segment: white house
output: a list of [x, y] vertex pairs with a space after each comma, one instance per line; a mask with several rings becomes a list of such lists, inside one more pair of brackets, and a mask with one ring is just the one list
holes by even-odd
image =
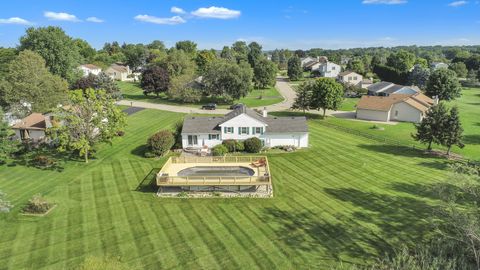
[[432, 62], [430, 65], [431, 69], [435, 70], [441, 68], [448, 68], [449, 66], [448, 64], [441, 62]]
[[401, 94], [412, 95], [421, 92], [419, 88], [415, 86], [407, 86], [399, 85], [389, 82], [382, 81], [373, 84], [368, 87], [368, 95], [375, 96], [388, 96], [392, 94]]
[[312, 69], [312, 72], [314, 72], [320, 76], [321, 77], [333, 78], [337, 78], [341, 71], [341, 66], [332, 62], [328, 62], [322, 63], [316, 69]]
[[84, 77], [88, 76], [90, 74], [97, 75], [101, 72], [101, 68], [92, 64], [85, 64], [78, 67], [78, 69], [82, 71]]
[[311, 62], [318, 62], [318, 59], [317, 58], [308, 56], [309, 57], [301, 58], [301, 66], [302, 68], [306, 66], [305, 65]]
[[412, 95], [400, 94], [394, 94], [387, 96], [363, 96], [358, 103], [357, 106], [356, 118], [366, 120], [387, 122], [390, 121], [397, 121], [418, 123], [422, 120], [427, 110], [433, 105], [439, 101], [437, 99], [433, 100], [421, 93], [417, 93]]
[[125, 65], [121, 63], [114, 63], [104, 72], [112, 78], [112, 79], [120, 81], [132, 81], [133, 79], [134, 78], [129, 78], [129, 75], [132, 74], [132, 73], [128, 65]]
[[347, 71], [339, 73], [338, 77], [338, 81], [342, 82], [342, 83], [354, 86], [361, 87], [362, 87], [363, 76], [355, 72], [351, 71]]
[[34, 142], [39, 142], [44, 141], [46, 137], [45, 132], [47, 128], [51, 127], [51, 122], [52, 116], [48, 114], [44, 115], [40, 113], [32, 113], [18, 122], [11, 127], [15, 132], [14, 138], [18, 140], [30, 140]]
[[307, 122], [305, 117], [276, 117], [268, 116], [265, 109], [262, 115], [242, 105], [231, 112], [221, 117], [203, 116], [192, 116], [185, 118], [182, 131], [182, 148], [200, 148], [204, 146], [211, 147], [222, 143], [223, 140], [231, 139], [238, 140], [244, 140], [253, 137], [259, 138], [265, 147], [270, 147], [286, 145], [291, 145], [299, 148], [308, 147], [308, 129]]

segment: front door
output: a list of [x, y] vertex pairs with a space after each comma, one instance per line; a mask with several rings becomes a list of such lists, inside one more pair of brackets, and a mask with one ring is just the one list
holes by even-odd
[[193, 145], [197, 145], [198, 143], [198, 139], [197, 135], [188, 135], [188, 145], [193, 146]]

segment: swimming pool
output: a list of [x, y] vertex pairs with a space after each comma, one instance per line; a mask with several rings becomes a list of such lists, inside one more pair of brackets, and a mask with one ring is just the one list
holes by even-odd
[[242, 177], [246, 177], [253, 176], [255, 173], [253, 169], [241, 166], [196, 166], [194, 167], [187, 168], [178, 172], [178, 176], [193, 176], [200, 177], [219, 176]]

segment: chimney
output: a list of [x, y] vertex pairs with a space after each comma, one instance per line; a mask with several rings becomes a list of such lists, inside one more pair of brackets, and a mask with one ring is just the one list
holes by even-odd
[[268, 115], [267, 110], [265, 106], [262, 112], [262, 115], [265, 119]]

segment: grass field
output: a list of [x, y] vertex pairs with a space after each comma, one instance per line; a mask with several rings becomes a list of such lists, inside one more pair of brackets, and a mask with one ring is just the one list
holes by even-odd
[[[154, 95], [145, 96], [142, 89], [136, 83], [126, 82], [116, 82], [120, 88], [124, 98], [128, 100], [135, 100], [163, 104], [187, 106], [192, 107], [201, 107], [201, 105], [214, 101], [212, 99], [206, 98], [197, 103], [183, 103], [173, 100], [168, 99], [167, 95], [160, 95], [158, 98]], [[257, 90], [259, 89], [254, 89], [245, 97], [234, 101], [234, 103], [242, 103], [250, 107], [256, 107], [272, 105], [283, 101], [283, 98], [273, 86], [272, 88]], [[228, 108], [231, 104], [217, 104], [219, 108]]]
[[[116, 138], [113, 146], [105, 145], [99, 150], [97, 159], [88, 164], [72, 161], [63, 164], [63, 171], [41, 170], [22, 166], [0, 167], [0, 190], [5, 191], [15, 207], [11, 213], [0, 215], [0, 269], [69, 269], [81, 263], [87, 255], [100, 256], [115, 256], [132, 266], [148, 269], [274, 269], [328, 268], [341, 260], [345, 263], [363, 263], [401, 243], [418, 243], [433, 228], [428, 219], [433, 215], [437, 201], [428, 191], [429, 185], [446, 177], [442, 160], [421, 157], [420, 152], [383, 144], [326, 127], [317, 120], [309, 120], [311, 148], [293, 153], [268, 154], [274, 185], [274, 199], [158, 199], [148, 186], [139, 185], [154, 168], [159, 168], [165, 160], [146, 159], [141, 156], [142, 147], [148, 136], [160, 129], [172, 126], [183, 115], [145, 109], [128, 117], [129, 126], [124, 137]], [[40, 192], [58, 205], [48, 216], [40, 218], [19, 215], [19, 210], [31, 196]]]
[[[468, 88], [463, 90], [462, 97], [455, 101], [450, 103], [450, 105], [456, 104], [459, 107], [461, 119], [464, 130], [464, 143], [467, 145], [462, 150], [455, 146], [452, 151], [464, 155], [466, 158], [480, 160], [480, 88]], [[382, 136], [388, 138], [400, 141], [407, 144], [423, 147], [423, 146], [412, 139], [411, 134], [415, 132], [414, 124], [409, 123], [399, 123], [396, 125], [384, 125], [378, 124], [376, 125], [384, 127], [384, 131], [372, 129], [373, 123], [346, 120], [342, 119], [329, 118], [328, 121], [336, 124], [378, 136]]]

